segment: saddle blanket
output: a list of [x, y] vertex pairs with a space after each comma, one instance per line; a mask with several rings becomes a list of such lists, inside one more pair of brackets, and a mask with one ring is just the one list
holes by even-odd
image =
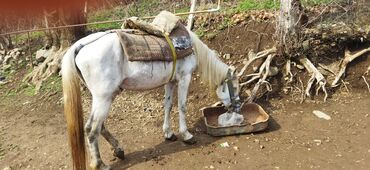
[[[127, 56], [129, 61], [173, 61], [172, 53], [169, 45], [165, 38], [149, 34], [145, 32], [138, 30], [128, 30], [123, 29], [119, 30], [115, 30], [118, 36], [125, 55]], [[176, 51], [177, 59], [180, 59], [188, 56], [192, 54], [193, 52], [191, 41], [189, 34], [185, 27], [181, 24], [177, 24], [179, 25], [171, 32], [169, 36]]]

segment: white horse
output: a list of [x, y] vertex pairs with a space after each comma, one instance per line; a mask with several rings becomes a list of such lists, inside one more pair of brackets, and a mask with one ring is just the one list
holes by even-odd
[[[157, 61], [147, 62], [130, 62], [125, 56], [118, 37], [115, 33], [96, 33], [88, 36], [78, 41], [68, 50], [63, 59], [62, 64], [62, 71], [64, 98], [64, 111], [66, 116], [69, 139], [72, 150], [73, 165], [75, 169], [86, 169], [84, 134], [84, 129], [86, 130], [89, 151], [91, 156], [91, 161], [90, 165], [92, 169], [110, 169], [102, 162], [98, 147], [98, 137], [100, 133], [111, 145], [114, 151], [114, 155], [123, 159], [124, 153], [117, 141], [104, 126], [104, 122], [107, 117], [112, 103], [116, 95], [120, 93], [123, 89], [138, 90], [145, 90], [165, 86], [164, 111], [164, 119], [163, 128], [165, 140], [176, 140], [177, 138], [171, 129], [170, 120], [170, 112], [172, 107], [173, 89], [177, 82], [178, 88], [179, 132], [185, 143], [190, 144], [196, 143], [193, 136], [187, 129], [185, 117], [187, 93], [192, 73], [197, 67], [203, 80], [208, 81], [212, 89], [216, 89], [217, 96], [223, 102], [225, 106], [231, 105], [232, 101], [230, 95], [238, 98], [239, 88], [239, 83], [234, 70], [220, 60], [216, 52], [209, 49], [193, 32], [188, 31], [191, 39], [194, 52], [195, 53], [182, 59], [178, 59], [173, 80], [169, 80], [171, 76], [173, 64], [172, 62]], [[92, 110], [90, 115], [84, 128], [83, 128], [83, 116], [80, 93], [80, 79], [84, 82], [92, 95]], [[230, 94], [228, 89], [232, 87]]]

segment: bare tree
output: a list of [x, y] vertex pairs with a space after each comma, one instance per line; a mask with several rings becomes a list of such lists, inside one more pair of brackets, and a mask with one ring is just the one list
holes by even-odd
[[271, 61], [277, 56], [286, 58], [286, 64], [284, 73], [288, 84], [293, 81], [293, 75], [291, 72], [291, 59], [293, 58], [301, 62], [311, 75], [312, 75], [308, 83], [305, 93], [306, 96], [310, 96], [310, 92], [313, 84], [316, 80], [317, 87], [316, 88], [316, 95], [321, 88], [325, 95], [324, 100], [325, 102], [327, 97], [327, 92], [325, 87], [326, 83], [326, 79], [324, 77], [306, 56], [301, 52], [302, 46], [302, 39], [301, 34], [303, 26], [308, 20], [307, 16], [304, 14], [304, 10], [299, 0], [281, 0], [280, 5], [280, 11], [276, 27], [276, 36], [278, 40], [276, 47], [256, 53], [250, 52], [248, 56], [249, 61], [242, 69], [240, 76], [242, 76], [249, 65], [256, 60], [266, 59], [260, 65], [257, 73], [246, 75], [247, 81], [240, 85], [244, 86], [258, 80], [251, 92], [248, 101], [252, 102], [256, 97], [257, 92], [263, 84], [269, 92], [272, 88], [272, 86], [266, 79], [270, 76], [276, 75], [279, 68], [271, 66]]
[[[12, 40], [10, 36], [11, 35], [7, 35], [3, 36], [4, 35], [0, 36], [0, 50], [3, 50], [7, 51], [12, 48], [13, 48], [13, 45]], [[7, 25], [7, 17], [5, 16], [0, 16], [0, 33], [5, 33]]]
[[[46, 60], [31, 72], [25, 79], [26, 80], [36, 84], [36, 92], [41, 88], [42, 82], [46, 80], [50, 76], [59, 72], [60, 68], [61, 61], [64, 54], [70, 45], [77, 40], [85, 35], [85, 27], [73, 27], [69, 28], [66, 28], [46, 31], [46, 38], [47, 40], [45, 46], [47, 56]], [[80, 3], [76, 3], [65, 6], [52, 10], [46, 11], [48, 10], [43, 11], [44, 18], [44, 22], [46, 27], [86, 23], [86, 18], [84, 14], [85, 5], [83, 1]]]

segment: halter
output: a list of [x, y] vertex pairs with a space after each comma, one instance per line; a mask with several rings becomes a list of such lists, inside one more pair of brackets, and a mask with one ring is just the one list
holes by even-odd
[[234, 93], [234, 89], [232, 81], [236, 78], [232, 75], [232, 71], [229, 67], [227, 74], [227, 78], [225, 80], [228, 87], [230, 100], [231, 100], [231, 105], [228, 107], [227, 108], [228, 112], [232, 112], [233, 111], [239, 113], [240, 111], [241, 103], [239, 97], [235, 96]]

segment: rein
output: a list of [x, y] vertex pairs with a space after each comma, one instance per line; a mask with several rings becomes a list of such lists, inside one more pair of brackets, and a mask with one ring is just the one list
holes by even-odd
[[108, 31], [107, 31], [103, 34], [99, 36], [94, 39], [89, 41], [89, 42], [79, 44], [77, 48], [76, 48], [74, 52], [75, 56], [76, 56], [83, 47], [94, 42], [99, 39], [106, 35], [115, 32], [111, 30], [110, 30]]

